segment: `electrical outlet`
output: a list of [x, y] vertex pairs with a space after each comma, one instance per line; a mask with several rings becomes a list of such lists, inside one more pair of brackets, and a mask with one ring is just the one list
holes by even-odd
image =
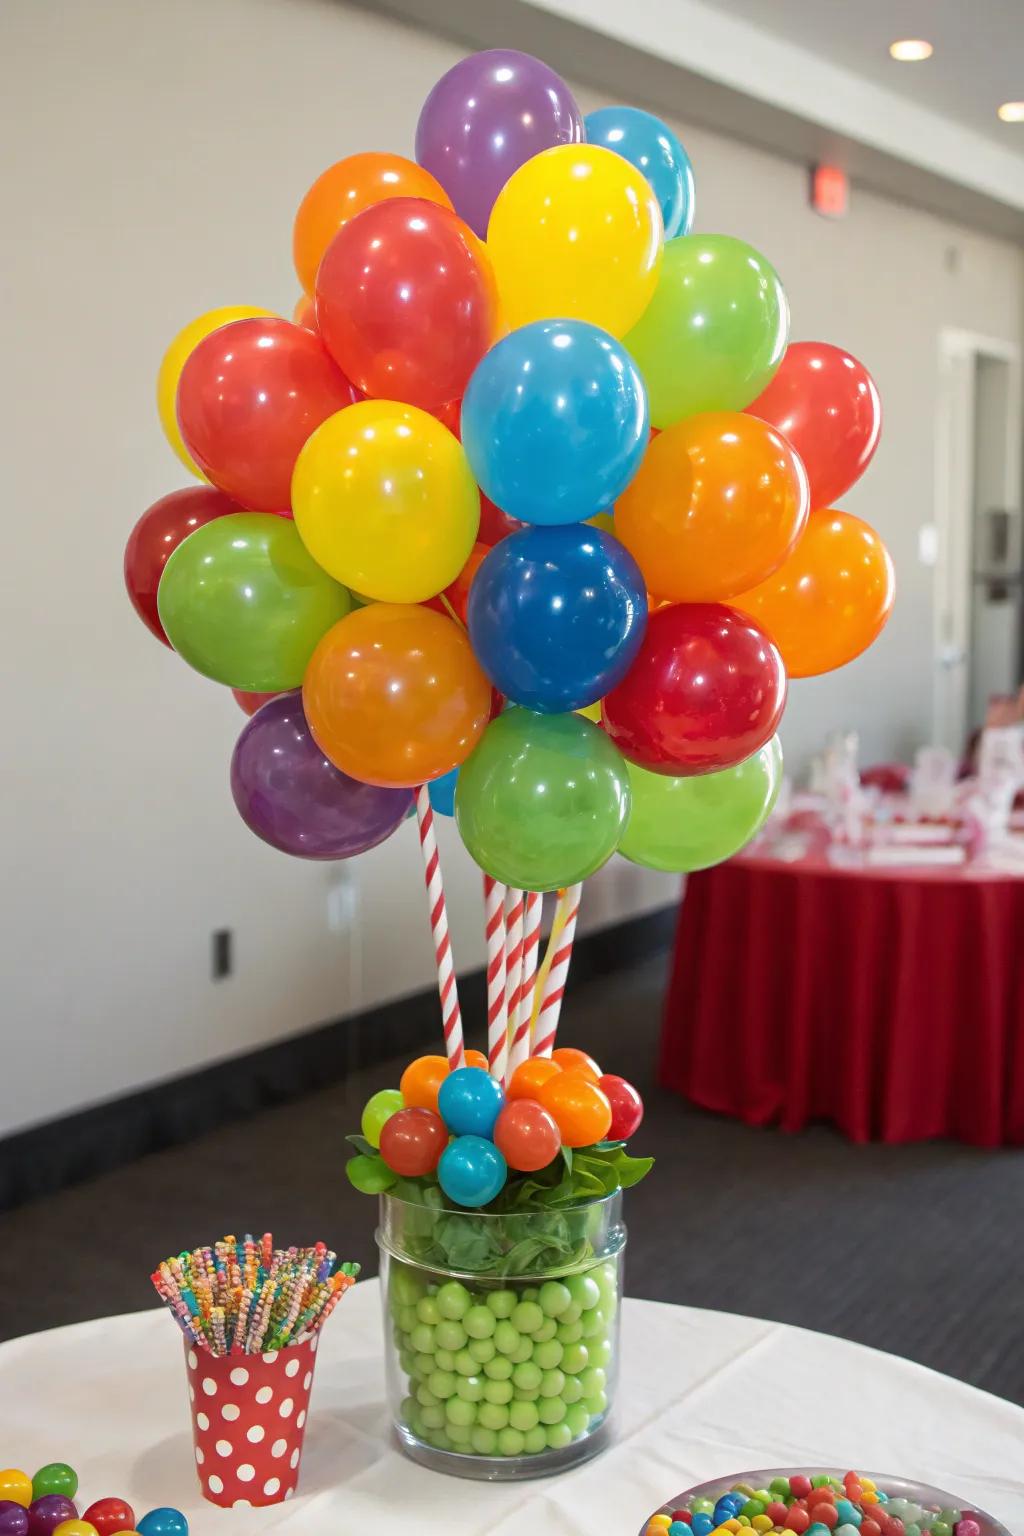
[[212, 979], [216, 981], [227, 978], [233, 972], [233, 932], [229, 929], [214, 930], [211, 939], [211, 967]]

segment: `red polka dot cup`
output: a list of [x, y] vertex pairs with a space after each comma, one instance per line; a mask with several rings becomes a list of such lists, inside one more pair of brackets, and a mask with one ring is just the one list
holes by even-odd
[[316, 1356], [317, 1336], [304, 1343], [261, 1354], [215, 1357], [186, 1343], [186, 1364], [197, 1472], [204, 1497], [221, 1507], [251, 1507], [275, 1504], [292, 1496], [296, 1490]]

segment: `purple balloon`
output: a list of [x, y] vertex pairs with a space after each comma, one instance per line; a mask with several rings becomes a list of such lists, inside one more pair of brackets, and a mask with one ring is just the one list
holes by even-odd
[[27, 1536], [29, 1529], [29, 1520], [28, 1511], [19, 1504], [9, 1500], [0, 1500], [0, 1536]]
[[351, 779], [330, 763], [312, 737], [302, 706], [301, 692], [288, 692], [266, 702], [246, 724], [235, 746], [231, 764], [231, 789], [239, 814], [254, 833], [279, 851], [310, 859], [333, 860], [353, 857], [383, 842], [402, 822], [412, 802], [411, 790], [379, 787]]
[[484, 239], [492, 206], [501, 188], [517, 168], [535, 155], [554, 146], [584, 141], [583, 116], [566, 83], [542, 61], [513, 49], [494, 49], [471, 55], [452, 67], [433, 88], [420, 113], [416, 137], [416, 160], [444, 186], [458, 215]]
[[63, 1495], [46, 1495], [34, 1501], [30, 1506], [28, 1512], [28, 1526], [29, 1536], [52, 1536], [52, 1532], [65, 1521], [78, 1518], [75, 1504]]

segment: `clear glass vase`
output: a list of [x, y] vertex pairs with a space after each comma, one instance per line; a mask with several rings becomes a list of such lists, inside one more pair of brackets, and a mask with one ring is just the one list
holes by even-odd
[[570, 1208], [501, 1215], [415, 1204], [383, 1194], [378, 1232], [385, 1327], [388, 1402], [398, 1439], [408, 1456], [439, 1471], [485, 1480], [515, 1480], [547, 1475], [589, 1459], [606, 1445], [618, 1371], [619, 1323], [625, 1233], [620, 1194]]

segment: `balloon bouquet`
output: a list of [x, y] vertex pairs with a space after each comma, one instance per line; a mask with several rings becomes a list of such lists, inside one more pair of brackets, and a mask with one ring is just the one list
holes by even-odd
[[[291, 320], [252, 307], [212, 310], [185, 327], [168, 348], [157, 383], [161, 421], [176, 455], [204, 483], [166, 496], [144, 514], [127, 542], [125, 580], [142, 621], [196, 670], [231, 689], [248, 715], [230, 766], [234, 803], [252, 831], [283, 852], [315, 859], [351, 858], [388, 838], [416, 803], [423, 845], [450, 1066], [465, 1057], [432, 814], [450, 814], [485, 879], [488, 938], [488, 1066], [506, 1081], [531, 1053], [550, 1054], [581, 884], [616, 852], [648, 868], [688, 872], [730, 857], [761, 828], [780, 786], [778, 736], [788, 682], [851, 662], [879, 633], [894, 600], [891, 561], [874, 530], [834, 505], [872, 459], [880, 431], [879, 397], [867, 370], [840, 346], [788, 341], [789, 311], [781, 281], [765, 256], [733, 236], [691, 233], [695, 190], [687, 153], [667, 125], [637, 108], [609, 107], [583, 118], [565, 82], [536, 58], [499, 49], [463, 59], [433, 89], [420, 114], [414, 160], [378, 151], [351, 155], [324, 171], [300, 203], [293, 248], [303, 294]], [[549, 954], [536, 977], [541, 892], [561, 891]]]

